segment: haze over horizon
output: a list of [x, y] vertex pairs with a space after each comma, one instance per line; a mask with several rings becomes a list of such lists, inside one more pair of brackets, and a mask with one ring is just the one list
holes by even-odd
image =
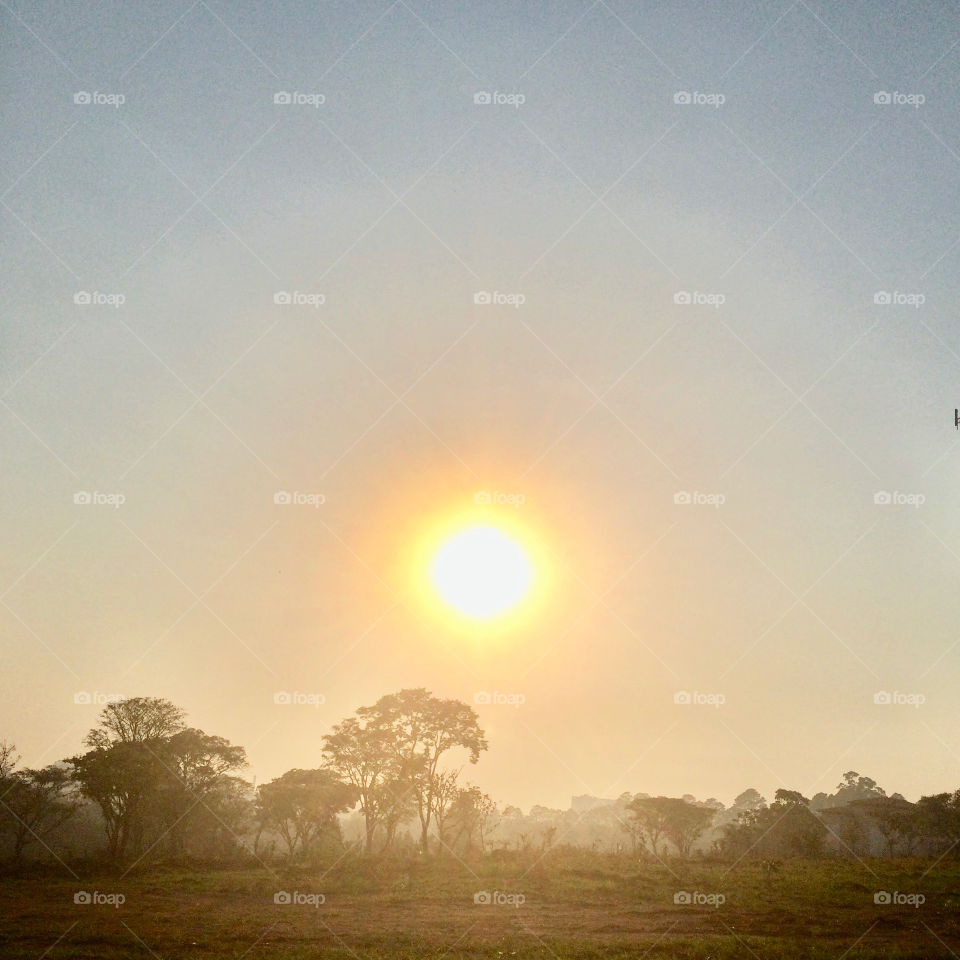
[[[257, 782], [321, 762], [320, 736], [358, 707], [407, 686], [475, 705], [491, 748], [465, 775], [503, 805], [566, 807], [572, 795], [634, 792], [732, 799], [746, 787], [830, 792], [850, 768], [911, 799], [955, 787], [959, 777], [960, 449], [952, 415], [958, 403], [960, 56], [952, 7], [885, 2], [844, 4], [778, 2], [639, 9], [617, 0], [473, 6], [422, 0], [278, 5], [164, 1], [151, 6], [14, 3], [2, 8], [8, 138], [1, 162], [5, 312], [0, 324], [0, 519], [0, 624], [5, 684], [0, 731], [34, 767], [77, 752], [100, 707], [75, 703], [76, 693], [164, 696], [186, 710], [190, 724], [246, 747]], [[485, 630], [437, 613], [417, 588], [416, 545], [433, 528], [479, 507], [492, 522], [516, 527], [538, 557], [542, 598], [521, 621]], [[275, 703], [280, 691], [324, 698], [320, 706]], [[722, 705], [674, 702], [679, 691], [723, 698]], [[493, 692], [523, 695], [522, 705], [475, 702]], [[323, 496], [323, 502], [285, 503], [281, 492]], [[913, 702], [875, 702], [881, 692], [915, 697]]]

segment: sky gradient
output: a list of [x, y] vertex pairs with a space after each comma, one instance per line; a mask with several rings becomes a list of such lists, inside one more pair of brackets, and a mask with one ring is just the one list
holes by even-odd
[[[952, 412], [959, 403], [960, 41], [955, 6], [936, 3], [557, 4], [432, 2], [188, 3], [3, 5], [2, 316], [0, 323], [0, 627], [3, 683], [0, 730], [34, 766], [76, 753], [98, 707], [74, 703], [77, 692], [165, 696], [186, 709], [191, 723], [246, 747], [258, 782], [320, 762], [321, 734], [360, 705], [409, 685], [472, 703], [477, 692], [521, 693], [523, 706], [478, 705], [491, 749], [468, 775], [503, 804], [566, 806], [571, 794], [664, 793], [731, 800], [742, 788], [828, 790], [851, 768], [912, 799], [959, 783], [960, 449]], [[436, 615], [411, 586], [410, 552], [424, 532], [473, 507], [478, 491], [523, 494], [523, 506], [495, 506], [548, 557], [544, 601], [518, 626], [486, 635]], [[322, 506], [274, 503], [278, 490], [323, 494]], [[321, 695], [321, 707], [275, 704], [278, 690]], [[675, 703], [677, 691], [722, 694], [722, 707]], [[875, 703], [877, 692], [923, 694], [922, 706]], [[123, 495], [123, 505], [74, 502], [80, 492]], [[722, 495], [722, 505], [675, 502], [681, 493]], [[513, 295], [513, 303], [475, 303], [479, 292]]]

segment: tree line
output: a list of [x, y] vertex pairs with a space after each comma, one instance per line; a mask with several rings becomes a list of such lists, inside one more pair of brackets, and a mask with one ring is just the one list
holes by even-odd
[[29, 859], [99, 856], [118, 863], [191, 858], [203, 862], [283, 856], [289, 862], [309, 863], [338, 857], [351, 847], [369, 856], [399, 853], [466, 858], [493, 850], [544, 853], [556, 846], [574, 846], [650, 859], [715, 855], [725, 859], [885, 855], [960, 855], [960, 791], [926, 796], [912, 804], [898, 794], [890, 796], [871, 779], [849, 770], [833, 795], [818, 794], [810, 800], [793, 790], [779, 789], [770, 804], [754, 789], [745, 790], [728, 809], [719, 801], [625, 793], [615, 800], [588, 799], [593, 807], [579, 812], [533, 807], [527, 816], [511, 805], [502, 810], [476, 786], [461, 780], [464, 765], [476, 764], [488, 745], [473, 707], [417, 688], [386, 695], [335, 725], [323, 738], [316, 768], [293, 769], [256, 788], [241, 775], [248, 764], [244, 748], [185, 724], [185, 712], [166, 699], [140, 696], [108, 703], [83, 741], [85, 751], [42, 769], [19, 769], [15, 746], [0, 741], [0, 849], [16, 869]]
[[472, 765], [488, 747], [474, 709], [459, 701], [439, 699], [421, 687], [387, 695], [340, 722], [324, 736], [319, 767], [293, 770], [255, 789], [240, 774], [248, 764], [244, 748], [186, 725], [184, 711], [164, 698], [136, 697], [108, 703], [83, 741], [87, 751], [42, 769], [17, 769], [16, 747], [0, 742], [0, 835], [16, 865], [34, 848], [53, 854], [49, 838], [71, 824], [80, 831], [84, 822], [99, 818], [107, 858], [116, 862], [161, 857], [220, 859], [248, 851], [258, 856], [265, 834], [276, 839], [290, 860], [307, 860], [324, 846], [343, 846], [339, 816], [356, 807], [364, 822], [364, 850], [369, 854], [392, 848], [400, 826], [415, 820], [423, 854], [482, 841], [483, 822], [495, 806], [477, 787], [460, 781], [461, 769], [442, 766], [452, 752], [461, 752]]

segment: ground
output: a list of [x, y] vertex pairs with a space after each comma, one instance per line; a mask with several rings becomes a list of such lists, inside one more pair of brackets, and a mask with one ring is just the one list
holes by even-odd
[[[76, 879], [64, 870], [0, 878], [0, 955], [6, 960], [109, 960], [130, 957], [201, 960], [249, 958], [363, 960], [375, 958], [646, 958], [650, 960], [721, 960], [741, 957], [762, 960], [874, 960], [878, 958], [956, 958], [960, 952], [960, 865], [957, 861], [891, 860], [760, 863], [641, 864], [633, 858], [556, 852], [537, 862], [483, 860], [467, 868], [457, 863], [370, 864], [345, 860], [328, 869], [256, 868], [206, 871], [138, 866], [130, 872], [74, 868]], [[80, 892], [125, 898], [121, 905], [73, 902]], [[880, 891], [913, 898], [913, 902], [876, 904]], [[276, 904], [275, 895], [284, 893], [309, 902]]]

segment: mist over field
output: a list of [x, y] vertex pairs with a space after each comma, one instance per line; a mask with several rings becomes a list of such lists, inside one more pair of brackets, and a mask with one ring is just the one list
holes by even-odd
[[0, 3], [1, 121], [0, 539], [0, 953], [14, 957], [347, 956], [953, 957], [960, 948], [955, 893], [960, 830], [958, 371], [960, 367], [960, 29], [953, 5], [927, 2], [713, 2], [361, 0], [72, 4], [57, 0]]

